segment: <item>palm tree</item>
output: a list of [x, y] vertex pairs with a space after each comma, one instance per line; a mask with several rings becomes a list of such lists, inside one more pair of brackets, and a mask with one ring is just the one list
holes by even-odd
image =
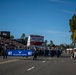
[[51, 39], [50, 41], [50, 45], [52, 48], [53, 44], [53, 41]]
[[24, 32], [21, 36], [21, 40], [22, 38], [24, 41], [25, 37], [25, 33]]

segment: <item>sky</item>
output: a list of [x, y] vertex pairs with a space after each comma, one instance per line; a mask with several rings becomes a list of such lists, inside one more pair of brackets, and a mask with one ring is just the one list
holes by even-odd
[[58, 45], [61, 44], [66, 44], [64, 43], [68, 44], [72, 43], [70, 36], [71, 36], [71, 33], [69, 32], [70, 28], [69, 23], [69, 19], [71, 19], [74, 14], [76, 10], [76, 0], [0, 0], [0, 31], [10, 31], [11, 35], [13, 35], [16, 39], [21, 37], [22, 33], [25, 33], [26, 37], [27, 37], [31, 34], [41, 35], [44, 36], [44, 40], [47, 40], [49, 44], [51, 39], [52, 40], [54, 44]]

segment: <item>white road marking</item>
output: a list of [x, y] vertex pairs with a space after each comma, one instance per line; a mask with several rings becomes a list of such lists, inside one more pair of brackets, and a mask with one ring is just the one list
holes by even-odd
[[10, 60], [2, 62], [0, 62], [0, 64], [3, 64], [16, 61], [19, 59], [13, 59], [15, 60]]
[[45, 61], [42, 61], [42, 63], [45, 63]]
[[28, 69], [26, 70], [29, 71], [35, 68], [34, 66]]

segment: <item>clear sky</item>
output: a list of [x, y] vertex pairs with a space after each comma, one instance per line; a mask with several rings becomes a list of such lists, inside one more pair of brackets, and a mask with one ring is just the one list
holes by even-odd
[[70, 44], [71, 42], [71, 38], [70, 40], [71, 33], [68, 31], [70, 30], [69, 23], [69, 19], [71, 19], [76, 9], [76, 0], [0, 0], [0, 31], [10, 31], [12, 36], [13, 35], [16, 38], [20, 38], [22, 33], [26, 33], [24, 34], [28, 37], [30, 34], [34, 34], [43, 35], [46, 41], [47, 39], [49, 44], [50, 42], [51, 39], [53, 42], [55, 42], [53, 43], [58, 45], [63, 43]]

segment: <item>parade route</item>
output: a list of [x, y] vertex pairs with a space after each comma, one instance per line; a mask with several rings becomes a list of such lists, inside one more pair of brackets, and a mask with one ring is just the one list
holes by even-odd
[[27, 57], [29, 58], [23, 57], [25, 58], [21, 57], [8, 57], [8, 59], [4, 59], [0, 58], [1, 59], [0, 62], [0, 75], [43, 75], [41, 74], [48, 75], [76, 75], [76, 61], [75, 61], [72, 59], [68, 57], [64, 56], [58, 58], [56, 57], [38, 57], [38, 59], [37, 60], [33, 60], [32, 57]]

